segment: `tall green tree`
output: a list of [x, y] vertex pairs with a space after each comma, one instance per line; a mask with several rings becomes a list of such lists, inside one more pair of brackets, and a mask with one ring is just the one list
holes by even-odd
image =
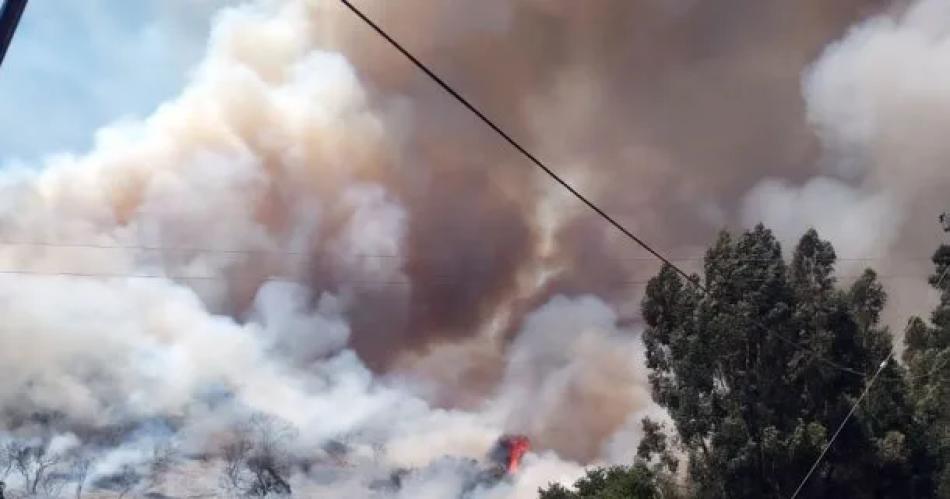
[[[671, 268], [665, 267], [649, 284], [641, 309], [648, 327], [644, 334], [654, 399], [667, 409], [674, 422], [681, 449], [688, 457], [688, 476], [696, 496], [714, 498], [788, 497], [864, 388], [868, 376], [890, 352], [891, 336], [879, 322], [886, 297], [873, 272], [868, 271], [847, 290], [836, 288], [834, 249], [812, 229], [801, 238], [788, 265], [779, 244], [770, 231], [760, 225], [736, 238], [724, 232], [706, 254], [702, 279], [706, 293], [684, 280]], [[803, 492], [802, 497], [920, 497], [914, 477], [916, 463], [907, 446], [915, 437], [902, 367], [892, 362], [886, 366], [862, 410], [848, 423]]]
[[585, 476], [576, 481], [572, 490], [557, 484], [551, 485], [548, 489], [540, 491], [540, 499], [659, 499], [654, 473], [641, 463], [630, 467], [617, 466], [604, 468], [595, 468], [588, 471]]
[[[942, 498], [950, 498], [950, 274], [950, 245], [943, 244], [933, 255], [934, 271], [930, 278], [930, 284], [940, 292], [940, 300], [930, 317], [929, 323], [919, 318], [913, 318], [905, 339], [906, 347], [903, 357], [909, 369], [916, 417], [918, 422], [925, 432], [923, 443], [933, 468], [938, 496]], [[940, 218], [946, 231], [950, 233], [950, 218], [945, 215]]]
[[644, 417], [642, 421], [644, 434], [638, 447], [637, 456], [632, 466], [621, 466], [599, 467], [589, 469], [586, 474], [575, 482], [572, 488], [565, 487], [559, 484], [552, 484], [540, 490], [540, 499], [677, 499], [688, 496], [679, 483], [675, 475], [679, 463], [672, 451], [663, 425]]

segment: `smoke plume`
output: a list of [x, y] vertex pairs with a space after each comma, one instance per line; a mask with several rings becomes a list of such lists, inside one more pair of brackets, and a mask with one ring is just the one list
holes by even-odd
[[[258, 0], [223, 9], [215, 18], [206, 54], [180, 93], [142, 121], [119, 122], [98, 131], [91, 151], [49, 156], [39, 168], [4, 170], [0, 180], [0, 443], [37, 446], [60, 463], [88, 463], [89, 486], [194, 495], [282, 478], [300, 497], [529, 498], [550, 481], [570, 483], [590, 464], [628, 461], [636, 450], [641, 416], [663, 417], [649, 397], [636, 309], [643, 283], [658, 265], [567, 196], [337, 3], [329, 0]], [[939, 136], [948, 94], [938, 88], [947, 44], [941, 1], [923, 0], [903, 12], [876, 0], [785, 0], [549, 2], [407, 0], [398, 4], [363, 2], [368, 14], [580, 189], [687, 268], [718, 228], [763, 219], [789, 237], [811, 223], [850, 255], [905, 254], [934, 239], [912, 219], [939, 205], [939, 167], [949, 153]], [[486, 478], [487, 454], [501, 435], [525, 434], [532, 444], [516, 475]]]
[[821, 173], [801, 184], [775, 179], [764, 180], [746, 196], [745, 220], [762, 219], [784, 237], [791, 237], [803, 227], [814, 226], [833, 241], [841, 254], [854, 260], [852, 268], [873, 264], [883, 273], [905, 278], [891, 283], [890, 291], [897, 303], [891, 307], [892, 322], [903, 323], [907, 312], [924, 313], [933, 296], [925, 280], [911, 277], [925, 275], [930, 271], [928, 257], [940, 241], [941, 234], [935, 217], [947, 208], [950, 177], [946, 174], [950, 148], [938, 130], [946, 125], [950, 93], [938, 83], [950, 70], [947, 60], [950, 45], [948, 35], [950, 6], [939, 0], [919, 0], [863, 22], [851, 28], [845, 36], [828, 46], [803, 76], [803, 93], [807, 107], [807, 118], [822, 142]]

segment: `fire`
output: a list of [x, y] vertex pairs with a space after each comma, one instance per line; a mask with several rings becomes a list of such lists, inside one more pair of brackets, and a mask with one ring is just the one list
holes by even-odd
[[505, 455], [505, 471], [509, 474], [515, 474], [518, 470], [523, 456], [527, 453], [530, 448], [530, 441], [527, 436], [519, 435], [505, 436], [500, 439], [499, 444], [504, 451]]

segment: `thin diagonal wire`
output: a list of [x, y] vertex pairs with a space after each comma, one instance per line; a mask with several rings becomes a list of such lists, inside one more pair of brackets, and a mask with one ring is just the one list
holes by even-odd
[[[429, 77], [523, 155], [533, 164], [622, 233], [658, 259], [672, 268], [678, 273], [689, 281], [693, 281], [692, 277], [608, 214], [602, 209], [577, 190], [515, 140], [473, 105], [391, 37], [381, 28], [347, 0], [340, 1], [366, 23]], [[697, 287], [706, 290], [701, 284], [693, 282]]]
[[[833, 444], [835, 440], [867, 394], [874, 383], [880, 374], [894, 355], [894, 350], [892, 347], [890, 351], [880, 364], [874, 374], [866, 385], [862, 393], [850, 410], [821, 452], [792, 495], [790, 499], [795, 499], [803, 488], [830, 448]], [[939, 289], [942, 282], [950, 270], [950, 265], [948, 265], [940, 276], [936, 282], [935, 287]], [[904, 332], [908, 331], [913, 322], [909, 322]]]
[[[381, 28], [347, 0], [340, 0], [344, 5], [369, 26], [436, 83], [528, 159], [532, 163], [617, 229], [639, 245], [708, 296], [709, 292], [696, 276], [691, 276], [620, 223], [578, 191], [515, 140], [460, 94], [419, 60]], [[864, 377], [866, 374], [839, 364], [812, 352], [813, 356], [828, 365], [845, 372]], [[776, 334], [782, 341], [804, 350], [809, 349], [793, 341]], [[753, 319], [753, 322], [767, 329], [762, 323]]]

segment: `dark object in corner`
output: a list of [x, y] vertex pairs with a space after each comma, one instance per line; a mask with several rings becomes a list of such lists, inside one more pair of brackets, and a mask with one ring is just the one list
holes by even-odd
[[[27, 4], [27, 0], [2, 0], [2, 6], [0, 9], [0, 65], [2, 65], [3, 60], [23, 12]], [[2, 499], [2, 492], [0, 492], [0, 499]]]

